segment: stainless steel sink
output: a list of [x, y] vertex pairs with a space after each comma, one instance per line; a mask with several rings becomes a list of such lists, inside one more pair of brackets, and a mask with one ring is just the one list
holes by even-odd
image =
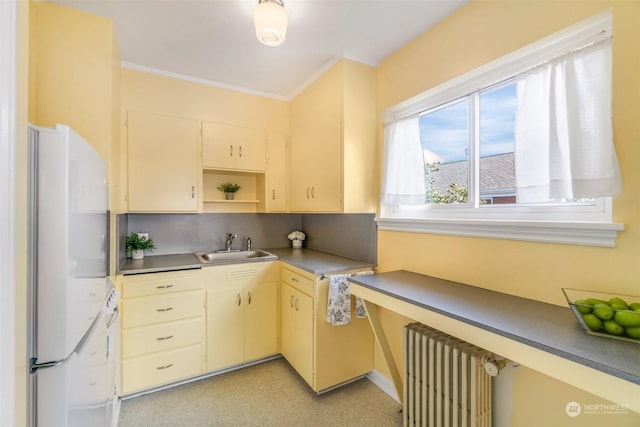
[[255, 261], [259, 260], [264, 261], [277, 258], [276, 256], [265, 251], [259, 250], [244, 251], [236, 250], [217, 250], [219, 251], [201, 252], [193, 253], [201, 263], [209, 264], [214, 263], [226, 263]]

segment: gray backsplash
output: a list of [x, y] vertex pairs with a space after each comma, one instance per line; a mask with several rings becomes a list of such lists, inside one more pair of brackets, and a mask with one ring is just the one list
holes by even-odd
[[374, 214], [256, 214], [250, 213], [222, 214], [207, 213], [203, 214], [123, 214], [117, 216], [119, 250], [118, 254], [119, 266], [123, 264], [126, 256], [124, 238], [132, 232], [148, 232], [156, 247], [151, 255], [163, 255], [224, 249], [227, 233], [234, 233], [238, 236], [233, 243], [233, 249], [246, 249], [246, 236], [251, 238], [253, 248], [278, 248], [291, 246], [287, 236], [292, 230], [303, 230], [307, 236], [304, 247], [376, 264], [376, 227]]

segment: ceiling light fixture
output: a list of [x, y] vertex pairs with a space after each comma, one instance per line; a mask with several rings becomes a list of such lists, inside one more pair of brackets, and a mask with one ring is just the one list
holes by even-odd
[[288, 21], [288, 15], [284, 7], [282, 0], [258, 0], [258, 4], [254, 10], [254, 20], [256, 35], [259, 41], [265, 45], [274, 47], [282, 44], [285, 40]]

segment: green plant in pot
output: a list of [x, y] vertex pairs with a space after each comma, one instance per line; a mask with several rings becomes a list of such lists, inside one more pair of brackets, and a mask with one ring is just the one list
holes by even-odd
[[131, 254], [132, 259], [142, 259], [144, 256], [144, 251], [152, 251], [156, 248], [153, 241], [146, 237], [141, 237], [136, 233], [132, 233], [126, 237], [126, 251]]
[[241, 189], [241, 185], [229, 182], [224, 182], [217, 187], [217, 189], [225, 193], [227, 201], [228, 200], [233, 200], [234, 198], [235, 193]]

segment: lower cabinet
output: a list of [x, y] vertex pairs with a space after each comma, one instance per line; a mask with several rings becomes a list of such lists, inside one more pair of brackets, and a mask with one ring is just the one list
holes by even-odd
[[206, 293], [207, 341], [207, 354], [206, 371], [213, 371], [270, 356], [278, 353], [278, 303], [277, 288], [278, 272], [276, 262], [256, 262], [219, 266], [210, 266], [203, 269]]
[[280, 299], [281, 319], [280, 329], [281, 337], [281, 353], [314, 391], [321, 392], [369, 373], [373, 368], [373, 335], [368, 319], [355, 318], [355, 303], [352, 296], [351, 324], [340, 326], [333, 326], [326, 321], [329, 280], [282, 262], [281, 279], [281, 295]]
[[314, 352], [313, 325], [313, 298], [303, 293], [283, 282], [281, 286], [280, 304], [281, 310], [281, 337], [280, 352], [307, 383], [313, 384], [313, 356]]
[[127, 394], [151, 388], [198, 375], [203, 372], [204, 358], [204, 299], [200, 270], [189, 270], [178, 272], [154, 273], [125, 276], [121, 278], [122, 298], [121, 302], [122, 314], [122, 394]]

